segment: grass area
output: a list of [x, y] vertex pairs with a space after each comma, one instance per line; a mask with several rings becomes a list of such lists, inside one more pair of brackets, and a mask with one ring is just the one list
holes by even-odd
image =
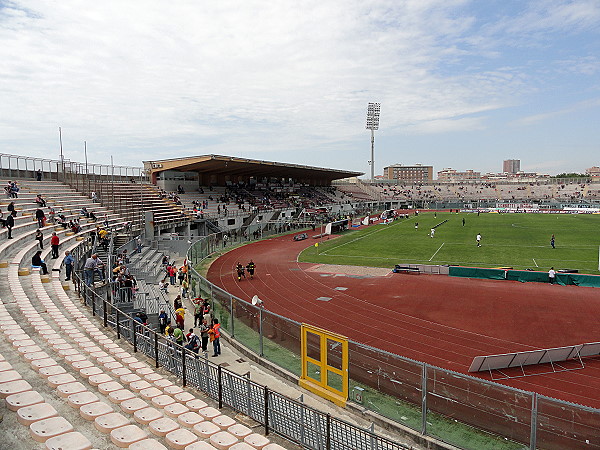
[[[300, 261], [331, 264], [362, 265], [377, 267], [391, 267], [399, 263], [426, 264], [443, 264], [479, 267], [508, 267], [546, 271], [552, 266], [556, 268], [578, 269], [580, 273], [598, 274], [600, 235], [597, 231], [600, 225], [600, 215], [582, 214], [503, 214], [487, 213], [479, 215], [472, 213], [433, 213], [427, 212], [405, 219], [400, 219], [388, 225], [373, 225], [363, 229], [345, 231], [340, 238], [322, 241], [318, 247], [311, 246], [300, 255]], [[482, 236], [481, 247], [476, 247], [476, 236], [479, 232]], [[556, 239], [556, 249], [549, 246], [552, 233]], [[429, 235], [430, 229], [439, 224], [432, 239]], [[415, 229], [416, 221], [419, 226]]]
[[[526, 448], [526, 446], [496, 435], [477, 429], [453, 419], [429, 411], [427, 417], [427, 434], [464, 449], [483, 450], [517, 450]], [[371, 387], [350, 380], [350, 392], [357, 386], [362, 388], [363, 406], [408, 427], [417, 430], [421, 430], [422, 420], [422, 412], [421, 407], [401, 400], [390, 395], [384, 394]]]

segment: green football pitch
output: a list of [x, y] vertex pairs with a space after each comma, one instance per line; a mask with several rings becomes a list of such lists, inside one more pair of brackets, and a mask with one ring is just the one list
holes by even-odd
[[[598, 274], [600, 235], [600, 215], [582, 214], [521, 214], [473, 213], [445, 213], [422, 212], [417, 216], [412, 215], [407, 219], [399, 219], [388, 225], [372, 225], [356, 230], [350, 229], [334, 239], [319, 240], [319, 245], [309, 247], [299, 257], [300, 262], [308, 262], [394, 268], [394, 264], [407, 264], [458, 265], [478, 267], [508, 267], [546, 271], [552, 266], [556, 269], [578, 269], [580, 273]], [[476, 237], [479, 232], [482, 236], [480, 248], [476, 246]], [[550, 247], [551, 234], [555, 234], [555, 248]], [[434, 237], [430, 238], [430, 229], [437, 225]], [[414, 229], [417, 221], [419, 229]]]

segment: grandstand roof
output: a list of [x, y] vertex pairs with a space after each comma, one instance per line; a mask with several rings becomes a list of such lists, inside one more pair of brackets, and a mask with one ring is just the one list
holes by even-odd
[[228, 175], [235, 175], [259, 177], [271, 177], [301, 179], [316, 179], [329, 181], [362, 175], [362, 173], [301, 165], [251, 159], [217, 155], [198, 156], [151, 161], [144, 161], [144, 166], [150, 173], [154, 173], [169, 170]]

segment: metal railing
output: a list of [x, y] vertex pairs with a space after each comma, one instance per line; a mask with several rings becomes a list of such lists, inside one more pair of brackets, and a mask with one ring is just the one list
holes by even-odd
[[[299, 401], [290, 398], [252, 380], [245, 376], [236, 374], [183, 347], [165, 339], [165, 337], [136, 321], [132, 317], [113, 305], [110, 300], [110, 296], [85, 285], [78, 272], [74, 272], [73, 279], [78, 295], [84, 298], [93, 315], [100, 317], [105, 327], [111, 327], [117, 332], [117, 339], [124, 339], [132, 344], [134, 353], [140, 352], [154, 360], [156, 368], [161, 367], [180, 377], [183, 386], [189, 386], [199, 389], [217, 402], [219, 408], [227, 406], [252, 418], [263, 426], [265, 435], [276, 433], [308, 449], [365, 450], [398, 450], [412, 448], [378, 435], [371, 430], [362, 428], [308, 406]], [[78, 250], [80, 258], [85, 249]]]
[[[600, 449], [600, 410], [509, 387], [493, 382], [419, 362], [350, 340], [349, 345], [349, 390], [353, 400], [363, 407], [424, 435], [433, 437], [463, 448], [480, 448], [481, 440], [468, 439], [473, 427], [491, 443], [491, 448], [507, 439], [513, 440], [514, 448], [539, 448], [558, 449], [583, 447]], [[209, 298], [224, 330], [241, 345], [259, 356], [295, 375], [300, 375], [300, 323], [260, 308], [227, 292], [192, 270], [190, 282], [194, 296]], [[198, 241], [190, 247], [188, 258], [194, 266], [222, 246], [219, 237], [212, 235]]]

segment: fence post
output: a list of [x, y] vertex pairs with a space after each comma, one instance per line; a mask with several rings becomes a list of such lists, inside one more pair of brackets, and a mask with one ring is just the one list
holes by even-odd
[[218, 377], [218, 408], [222, 410], [222, 368], [220, 365], [217, 367], [218, 371], [217, 373]]
[[155, 363], [155, 367], [157, 368], [159, 367], [159, 363], [158, 344], [158, 333], [154, 332], [154, 345]]
[[531, 418], [530, 446], [530, 450], [536, 450], [537, 438], [537, 422], [538, 400], [538, 395], [535, 391], [532, 394]]
[[116, 314], [116, 324], [117, 338], [119, 339], [121, 338], [120, 333], [120, 325], [119, 310], [117, 309], [115, 310]]
[[262, 308], [259, 308], [259, 356], [264, 356], [263, 345], [263, 313]]
[[129, 319], [131, 320], [131, 327], [133, 335], [133, 347], [134, 353], [137, 353], [137, 340], [136, 325], [137, 321], [133, 319]]
[[235, 339], [235, 335], [234, 326], [235, 319], [233, 305], [233, 297], [230, 293], [230, 306], [231, 326], [231, 337]]
[[95, 296], [95, 292], [92, 291], [91, 294], [92, 311], [92, 315], [95, 316], [96, 314]]
[[265, 436], [269, 434], [269, 389], [266, 385], [264, 388], [264, 402], [265, 428]]
[[326, 433], [326, 449], [329, 450], [331, 447], [331, 415], [328, 413], [326, 417], [326, 426], [327, 424]]
[[186, 387], [187, 383], [186, 374], [186, 351], [185, 347], [182, 347], [182, 383], [183, 387]]
[[421, 388], [422, 392], [422, 401], [421, 405], [422, 411], [422, 417], [421, 434], [427, 435], [427, 364], [423, 364], [422, 369], [422, 384]]
[[108, 303], [109, 302], [105, 301], [103, 303], [103, 326], [106, 328], [108, 324], [108, 314], [107, 309], [108, 309], [107, 305]]

